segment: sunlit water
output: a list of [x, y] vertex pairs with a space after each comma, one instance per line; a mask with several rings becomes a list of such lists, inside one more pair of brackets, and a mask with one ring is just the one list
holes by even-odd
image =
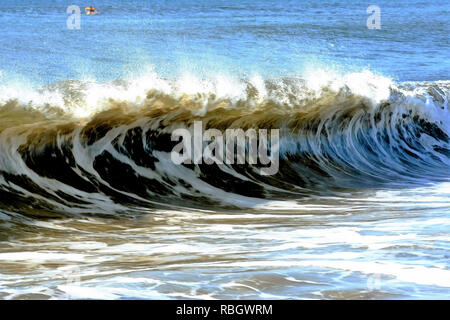
[[449, 253], [449, 184], [443, 184], [438, 188], [434, 187], [405, 191], [373, 191], [349, 194], [342, 198], [311, 200], [297, 203], [298, 209], [246, 210], [235, 212], [170, 211], [142, 212], [134, 218], [113, 219], [99, 218], [51, 220], [24, 220], [20, 223], [9, 221], [2, 222], [0, 291], [2, 298], [165, 298], [249, 299], [346, 298], [447, 298], [450, 286]]
[[[82, 18], [81, 30], [66, 29], [68, 1], [5, 1], [0, 9], [0, 263], [0, 299], [136, 299], [364, 299], [449, 298], [450, 288], [450, 159], [449, 86], [449, 2], [378, 1], [382, 14], [382, 30], [367, 30], [367, 2], [346, 1], [151, 1], [94, 1], [100, 15]], [[279, 175], [270, 181], [252, 174], [251, 168], [175, 168], [165, 152], [169, 142], [163, 127], [153, 127], [157, 120], [186, 109], [224, 128], [228, 122], [262, 127], [268, 123], [286, 129]], [[186, 127], [192, 114], [186, 113], [172, 121]], [[213, 113], [216, 105], [224, 106], [223, 113]]]

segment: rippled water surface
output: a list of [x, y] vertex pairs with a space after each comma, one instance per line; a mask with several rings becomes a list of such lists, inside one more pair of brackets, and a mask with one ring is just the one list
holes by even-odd
[[284, 209], [262, 210], [242, 210], [238, 212], [176, 211], [141, 212], [133, 218], [101, 218], [42, 220], [25, 219], [19, 222], [2, 221], [0, 290], [2, 298], [201, 298], [213, 299], [260, 298], [266, 299], [291, 298], [447, 298], [450, 285], [448, 228], [450, 227], [448, 191], [450, 186], [444, 183], [438, 189], [433, 187], [410, 191], [373, 191], [345, 195], [344, 199], [334, 198], [298, 202], [298, 209]]

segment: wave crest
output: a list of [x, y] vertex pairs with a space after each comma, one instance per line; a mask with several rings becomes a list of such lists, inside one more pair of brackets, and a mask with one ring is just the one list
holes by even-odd
[[[14, 89], [0, 88], [0, 191], [5, 201], [1, 204], [4, 210], [36, 215], [117, 212], [131, 206], [151, 208], [166, 206], [189, 206], [206, 208], [210, 206], [255, 206], [262, 199], [276, 199], [297, 198], [317, 193], [348, 188], [375, 187], [383, 183], [398, 187], [447, 179], [450, 157], [448, 111], [450, 81], [395, 84], [389, 79], [366, 72], [337, 76], [318, 71], [300, 78], [264, 79], [257, 77], [235, 81], [222, 77], [203, 81], [187, 75], [175, 81], [164, 80], [154, 74], [130, 81], [121, 80], [106, 84], [75, 81], [60, 82], [14, 97]], [[190, 128], [195, 120], [201, 120], [205, 128], [280, 129], [280, 170], [275, 176], [262, 177], [253, 165], [175, 165], [170, 160], [170, 153], [175, 143], [170, 139], [171, 131], [181, 127]]]

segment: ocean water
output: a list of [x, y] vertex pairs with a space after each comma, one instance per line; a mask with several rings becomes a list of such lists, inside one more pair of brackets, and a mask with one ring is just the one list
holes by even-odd
[[[0, 299], [391, 299], [449, 298], [450, 288], [450, 109], [449, 1], [268, 1], [137, 1], [99, 0], [90, 2], [3, 0], [0, 9], [0, 258]], [[262, 176], [256, 164], [174, 164], [169, 154], [176, 143], [170, 139], [174, 128], [192, 128], [194, 121], [202, 121], [203, 129], [280, 129], [279, 171], [273, 176]], [[81, 6], [80, 29], [68, 29], [66, 8], [71, 5]], [[370, 4], [380, 7], [381, 29], [369, 29], [366, 24]], [[90, 17], [84, 14], [84, 6], [95, 6], [99, 13]]]

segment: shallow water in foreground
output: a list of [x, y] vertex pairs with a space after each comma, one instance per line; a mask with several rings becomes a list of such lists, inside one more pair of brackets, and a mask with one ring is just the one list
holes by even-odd
[[444, 183], [420, 189], [397, 191], [381, 190], [345, 194], [345, 198], [329, 198], [301, 200], [297, 209], [285, 210], [276, 207], [280, 203], [272, 203], [272, 210], [245, 210], [237, 212], [167, 211], [144, 212], [134, 217], [37, 220], [22, 219], [18, 227], [16, 219], [1, 222], [0, 263], [0, 297], [4, 299], [92, 298], [111, 299], [143, 298], [270, 299], [314, 299], [447, 298], [450, 289], [449, 251], [450, 247], [449, 230], [450, 184]]

